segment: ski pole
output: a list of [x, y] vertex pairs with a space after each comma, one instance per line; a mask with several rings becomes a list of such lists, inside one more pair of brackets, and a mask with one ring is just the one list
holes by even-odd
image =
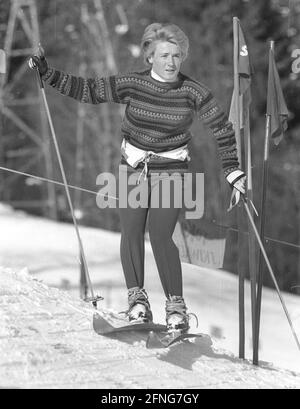
[[6, 55], [4, 50], [0, 49], [0, 74], [6, 74]]
[[40, 88], [44, 103], [49, 124], [57, 156], [65, 190], [71, 213], [77, 237], [80, 250], [80, 253], [83, 264], [87, 282], [91, 293], [91, 297], [86, 297], [84, 301], [90, 301], [95, 308], [97, 308], [97, 301], [104, 298], [100, 296], [95, 296], [89, 274], [87, 263], [82, 242], [74, 212], [73, 205], [71, 200], [70, 193], [66, 177], [62, 160], [52, 120], [44, 88], [44, 85], [40, 74], [37, 67], [36, 72]]
[[291, 329], [297, 345], [299, 350], [300, 350], [300, 344], [291, 319], [283, 298], [280, 290], [275, 276], [269, 260], [262, 242], [254, 222], [252, 217], [247, 203], [247, 199], [243, 196], [242, 196], [245, 209], [247, 213], [249, 220], [254, 232], [261, 250], [263, 256], [271, 276], [277, 292], [283, 308]]

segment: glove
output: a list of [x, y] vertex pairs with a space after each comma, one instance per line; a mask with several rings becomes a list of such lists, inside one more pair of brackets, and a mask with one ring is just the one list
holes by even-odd
[[48, 66], [47, 61], [44, 55], [44, 51], [42, 47], [40, 45], [37, 54], [38, 55], [33, 55], [29, 60], [28, 64], [31, 69], [38, 69], [40, 75], [44, 75], [47, 71], [48, 70]]
[[231, 172], [226, 178], [229, 183], [233, 189], [230, 201], [230, 205], [228, 211], [229, 211], [235, 206], [238, 204], [241, 196], [241, 194], [245, 195], [245, 188], [246, 176], [244, 172], [240, 170], [236, 170], [236, 171]]

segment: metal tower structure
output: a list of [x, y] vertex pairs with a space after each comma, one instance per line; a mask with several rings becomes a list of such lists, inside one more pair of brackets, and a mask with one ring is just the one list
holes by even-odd
[[[5, 33], [4, 45], [0, 43], [0, 48], [4, 48], [7, 58], [7, 74], [5, 75], [3, 91], [0, 97], [0, 112], [3, 124], [3, 133], [0, 138], [0, 161], [6, 167], [29, 173], [30, 168], [39, 166], [37, 173], [54, 180], [51, 152], [51, 142], [49, 137], [47, 121], [37, 85], [34, 80], [34, 74], [27, 66], [28, 57], [35, 52], [40, 41], [37, 11], [35, 0], [10, 0], [10, 10], [7, 23], [0, 25]], [[111, 171], [113, 167], [112, 161], [119, 160], [113, 152], [119, 150], [119, 141], [114, 136], [116, 129], [116, 119], [119, 120], [122, 108], [100, 104], [95, 115], [95, 108], [78, 103], [77, 110], [75, 165], [73, 160], [68, 163], [69, 167], [74, 167], [74, 185], [81, 186], [96, 180], [97, 172], [104, 170]], [[81, 19], [80, 32], [82, 41], [74, 46], [78, 53], [78, 72], [73, 74], [86, 77], [88, 68], [99, 75], [108, 76], [117, 72], [117, 65], [114, 57], [113, 46], [103, 7], [102, 0], [83, 1], [79, 10]], [[15, 182], [19, 175], [5, 175], [5, 180], [0, 185], [0, 199], [23, 208], [37, 206], [43, 207], [45, 214], [54, 218], [57, 213], [56, 204], [60, 202], [53, 184], [40, 184], [40, 200], [25, 200], [26, 192], [22, 192], [19, 196], [22, 200], [15, 203], [9, 192], [14, 192]], [[92, 211], [98, 211], [94, 197], [85, 196], [78, 190], [73, 193], [75, 216], [79, 222], [85, 214], [89, 217]], [[119, 23], [115, 28], [115, 32], [120, 35], [125, 34], [128, 29], [128, 23], [123, 7], [114, 1], [114, 14]], [[80, 283], [81, 298], [85, 298], [87, 291], [87, 285], [82, 263], [81, 262]], [[32, 80], [32, 88], [36, 93], [29, 95], [27, 89], [22, 96], [22, 83]], [[38, 130], [27, 119], [34, 116], [37, 120], [37, 113], [41, 121], [41, 129]], [[107, 229], [113, 223], [111, 218], [103, 216]], [[81, 47], [86, 38], [86, 47]], [[31, 113], [26, 118], [26, 110]], [[88, 134], [94, 137], [88, 140]], [[0, 179], [4, 173], [0, 172]], [[34, 182], [28, 178], [27, 182]]]
[[[35, 0], [10, 0], [10, 8], [8, 22], [1, 22], [0, 28], [4, 33], [4, 45], [0, 44], [6, 53], [7, 65], [6, 73], [2, 82], [2, 87], [0, 95], [0, 110], [2, 117], [2, 134], [0, 140], [1, 159], [2, 165], [9, 167], [18, 167], [18, 171], [28, 172], [34, 166], [39, 168], [40, 172], [49, 178], [53, 179], [53, 169], [50, 142], [47, 122], [37, 85], [33, 83], [34, 95], [22, 95], [22, 83], [29, 74], [27, 65], [28, 57], [34, 53], [40, 41], [37, 11]], [[57, 218], [56, 197], [55, 187], [50, 184], [39, 185], [39, 193], [36, 200], [23, 199], [16, 201], [12, 200], [10, 191], [13, 191], [15, 180], [20, 177], [15, 174], [8, 176], [1, 174], [0, 198], [14, 206], [25, 208], [42, 207], [44, 215], [53, 218]], [[40, 121], [40, 126], [34, 127], [26, 117], [26, 110], [35, 113]], [[26, 179], [28, 185], [32, 184], [32, 180]]]
[[[83, 3], [81, 7], [81, 17], [82, 29], [86, 38], [91, 46], [89, 52], [80, 50], [79, 55], [80, 59], [79, 68], [79, 75], [85, 77], [87, 70], [86, 60], [88, 59], [93, 67], [104, 76], [110, 75], [117, 72], [117, 65], [114, 57], [113, 48], [110, 37], [101, 0], [94, 0], [91, 9], [91, 4]], [[99, 115], [95, 116], [89, 116], [89, 108], [84, 104], [78, 104], [77, 113], [76, 144], [76, 165], [75, 176], [76, 184], [80, 186], [82, 184], [85, 159], [92, 164], [92, 161], [88, 158], [89, 152], [85, 148], [85, 140], [84, 131], [85, 127], [89, 127], [94, 135], [99, 139], [99, 144], [102, 148], [101, 157], [102, 169], [107, 171], [111, 170], [112, 164], [112, 144], [114, 143], [112, 119], [112, 109], [106, 104], [102, 104], [99, 108]], [[88, 207], [88, 203], [83, 201], [83, 195], [79, 190], [74, 197], [75, 207], [78, 218], [83, 217], [85, 211]], [[81, 262], [80, 281], [80, 294], [83, 299], [86, 295], [87, 291], [87, 283]], [[107, 219], [108, 229], [110, 219]]]

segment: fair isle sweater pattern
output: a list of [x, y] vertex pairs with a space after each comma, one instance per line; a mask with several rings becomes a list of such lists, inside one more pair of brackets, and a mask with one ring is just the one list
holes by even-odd
[[239, 167], [237, 155], [235, 134], [232, 125], [209, 89], [202, 83], [180, 73], [177, 81], [171, 83], [158, 81], [151, 77], [150, 70], [139, 72], [86, 79], [68, 74], [50, 67], [42, 79], [62, 94], [73, 98], [83, 103], [97, 104], [108, 102], [126, 104], [126, 109], [121, 128], [122, 136], [135, 146], [142, 149], [157, 152], [175, 149], [188, 143], [192, 136], [189, 129], [196, 116], [210, 128], [217, 142], [219, 156], [221, 160], [225, 176]]

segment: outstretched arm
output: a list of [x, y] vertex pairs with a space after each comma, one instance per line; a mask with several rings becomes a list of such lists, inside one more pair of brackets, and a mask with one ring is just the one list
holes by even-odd
[[86, 103], [97, 104], [106, 102], [125, 103], [128, 101], [129, 95], [124, 88], [120, 92], [116, 80], [116, 76], [104, 77], [98, 77], [86, 79], [68, 74], [48, 66], [47, 60], [43, 54], [30, 57], [29, 64], [30, 68], [34, 69], [38, 69], [42, 79], [51, 86], [63, 95], [73, 98], [80, 102]]
[[107, 102], [114, 102], [118, 103], [122, 102], [119, 97], [114, 76], [104, 78], [98, 77], [86, 79], [65, 73], [56, 69], [50, 67], [42, 77], [43, 80], [62, 94], [75, 99], [83, 103], [97, 104]]

